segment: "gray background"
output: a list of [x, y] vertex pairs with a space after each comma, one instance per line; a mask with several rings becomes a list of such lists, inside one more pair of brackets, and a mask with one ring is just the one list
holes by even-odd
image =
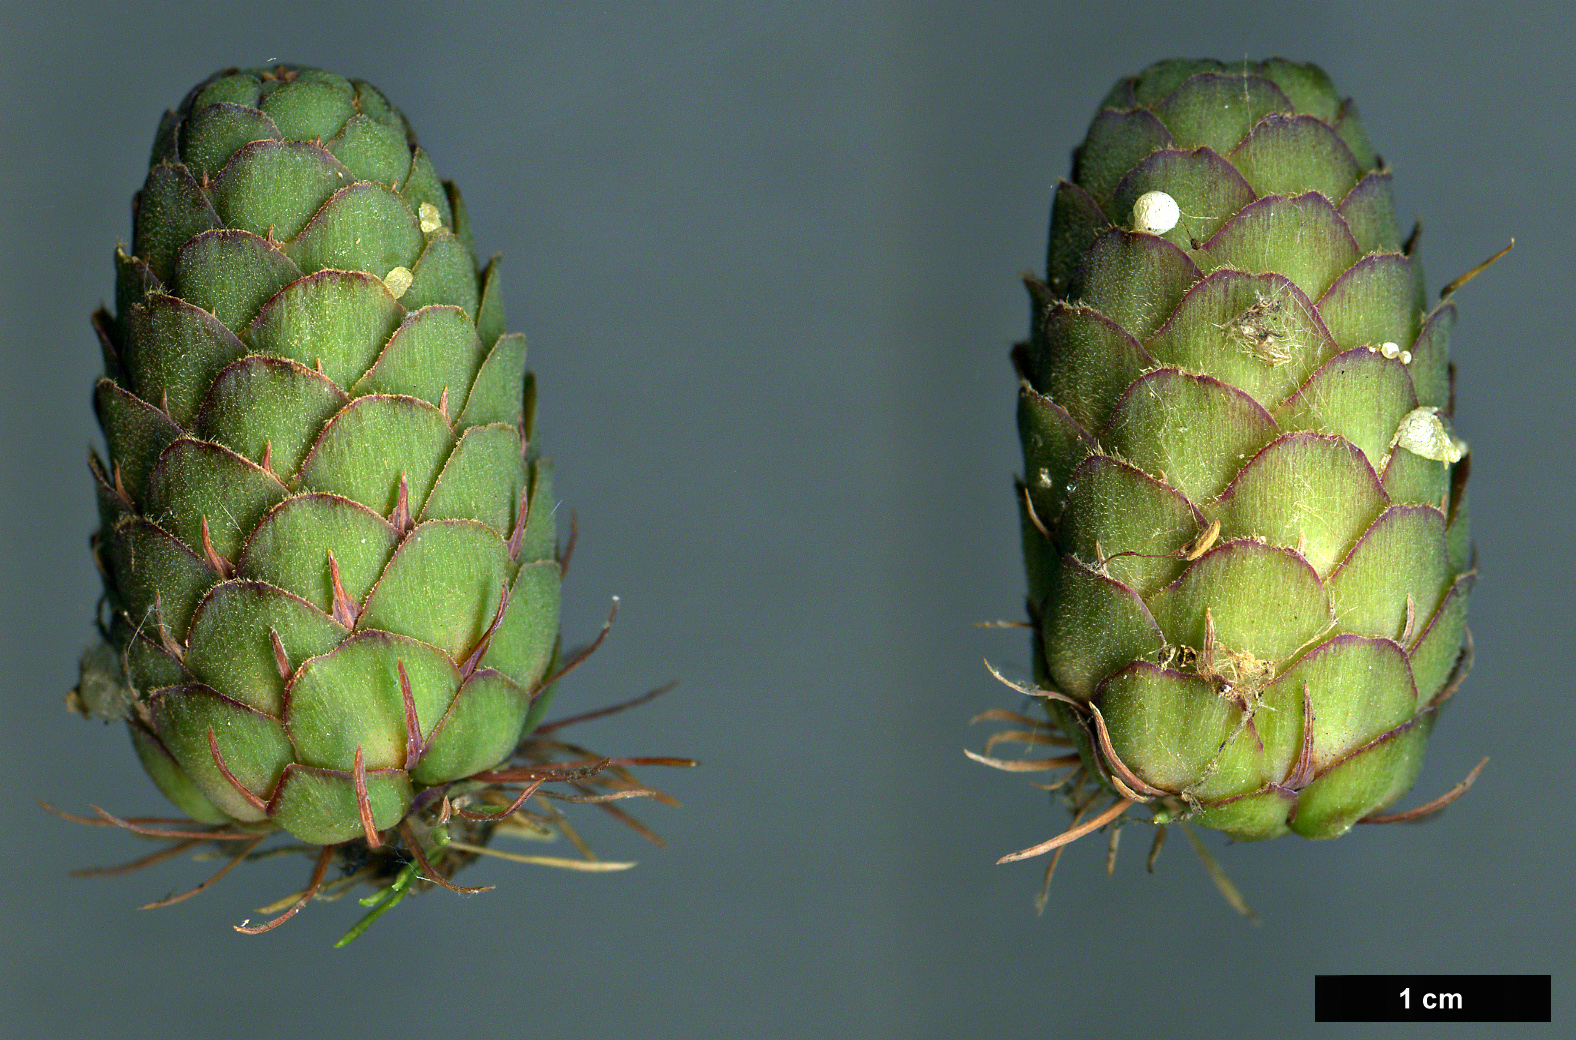
[[[1571, 835], [1564, 814], [1571, 736], [1571, 477], [1572, 76], [1564, 5], [1310, 3], [1102, 4], [833, 3], [469, 4], [175, 3], [110, 5], [5, 3], [0, 49], [0, 372], [0, 580], [3, 584], [3, 946], [6, 1037], [467, 1035], [833, 1037], [1375, 1035], [1375, 1028], [1312, 1025], [1314, 973], [1554, 973], [1557, 1021], [1572, 1007]], [[570, 643], [593, 633], [614, 593], [624, 604], [613, 638], [559, 693], [562, 713], [610, 703], [676, 677], [679, 689], [644, 710], [586, 726], [579, 737], [610, 753], [693, 754], [703, 769], [652, 776], [686, 803], [640, 811], [671, 843], [660, 851], [590, 810], [577, 817], [604, 856], [642, 861], [622, 876], [582, 876], [489, 862], [463, 878], [500, 887], [473, 899], [436, 891], [403, 906], [346, 952], [329, 949], [360, 908], [316, 903], [277, 933], [245, 939], [228, 927], [304, 881], [306, 861], [269, 861], [171, 910], [134, 908], [204, 878], [212, 865], [180, 861], [114, 880], [73, 880], [66, 871], [143, 854], [140, 840], [47, 817], [34, 796], [80, 811], [92, 800], [126, 814], [167, 812], [121, 732], [63, 711], [99, 585], [84, 546], [95, 515], [84, 459], [98, 356], [86, 315], [112, 292], [112, 258], [159, 114], [214, 68], [279, 58], [371, 79], [410, 116], [443, 174], [464, 188], [482, 253], [504, 252], [511, 327], [527, 331], [560, 498], [581, 523], [564, 618]], [[1051, 189], [1110, 83], [1160, 57], [1274, 55], [1317, 61], [1360, 103], [1372, 137], [1394, 169], [1402, 221], [1421, 214], [1432, 290], [1517, 236], [1516, 252], [1460, 295], [1458, 428], [1473, 444], [1473, 514], [1483, 573], [1472, 608], [1478, 666], [1436, 733], [1412, 805], [1494, 756], [1475, 791], [1429, 825], [1363, 829], [1336, 843], [1210, 844], [1265, 920], [1252, 929], [1228, 911], [1179, 835], [1147, 875], [1147, 829], [1132, 827], [1111, 880], [1099, 837], [1064, 855], [1044, 917], [1031, 911], [1041, 864], [991, 865], [1066, 823], [1027, 782], [965, 761], [989, 728], [964, 725], [980, 709], [1018, 704], [980, 662], [1027, 673], [1027, 639], [971, 623], [1019, 614], [1023, 585], [1010, 480], [1017, 464], [1008, 348], [1027, 321], [1018, 272], [1040, 265]], [[1457, 1026], [1437, 1036], [1547, 1035], [1552, 1027]]]

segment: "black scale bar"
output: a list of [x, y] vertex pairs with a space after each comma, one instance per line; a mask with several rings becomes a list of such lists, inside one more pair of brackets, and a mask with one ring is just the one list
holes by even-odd
[[1315, 977], [1315, 1022], [1407, 1022], [1430, 1021], [1486, 1022], [1552, 1022], [1551, 975], [1319, 975]]

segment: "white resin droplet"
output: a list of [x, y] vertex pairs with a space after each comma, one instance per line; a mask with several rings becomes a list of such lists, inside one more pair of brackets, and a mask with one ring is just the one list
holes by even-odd
[[1451, 437], [1440, 420], [1435, 409], [1428, 407], [1419, 407], [1410, 412], [1401, 420], [1395, 435], [1394, 444], [1422, 457], [1448, 463], [1457, 462], [1465, 453], [1466, 444]]
[[1176, 226], [1180, 218], [1180, 211], [1177, 203], [1170, 195], [1162, 191], [1151, 191], [1142, 195], [1136, 200], [1133, 210], [1133, 223], [1136, 231], [1158, 235], [1170, 230]]
[[383, 280], [385, 285], [396, 300], [402, 297], [412, 284], [413, 280], [413, 273], [408, 269], [402, 266], [396, 266], [390, 270]]

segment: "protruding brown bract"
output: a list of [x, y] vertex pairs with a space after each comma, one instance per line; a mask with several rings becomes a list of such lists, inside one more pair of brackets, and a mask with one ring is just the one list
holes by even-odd
[[[673, 688], [671, 683], [627, 702], [543, 725], [517, 748], [508, 766], [477, 775], [464, 794], [449, 795], [444, 788], [429, 788], [414, 810], [395, 827], [379, 831], [372, 821], [360, 748], [356, 756], [356, 789], [366, 832], [363, 837], [321, 849], [306, 891], [262, 910], [276, 916], [258, 927], [246, 923], [235, 928], [244, 934], [262, 934], [289, 920], [314, 898], [332, 900], [359, 883], [388, 888], [416, 861], [421, 872], [404, 883], [418, 891], [437, 886], [462, 894], [475, 894], [492, 888], [456, 886], [450, 879], [462, 868], [483, 856], [521, 859], [512, 853], [498, 853], [487, 846], [496, 832], [514, 830], [539, 838], [561, 834], [577, 847], [584, 858], [524, 857], [525, 862], [571, 870], [599, 870], [633, 864], [608, 864], [597, 859], [548, 799], [594, 804], [657, 846], [665, 844], [655, 833], [610, 802], [644, 797], [677, 807], [676, 799], [636, 779], [630, 768], [645, 766], [689, 767], [694, 760], [672, 757], [607, 758], [594, 755], [582, 747], [547, 738], [545, 733], [637, 706]], [[224, 867], [193, 889], [148, 905], [150, 909], [171, 905], [207, 890], [276, 833], [271, 827], [201, 826], [183, 818], [119, 818], [94, 805], [97, 818], [80, 817], [41, 802], [45, 809], [63, 819], [90, 826], [114, 826], [142, 836], [168, 840], [166, 849], [118, 867], [77, 871], [79, 876], [107, 876], [139, 870], [210, 845], [229, 857]], [[213, 761], [244, 796], [256, 800], [229, 772], [210, 731]], [[340, 877], [325, 880], [332, 864], [339, 864]], [[564, 785], [570, 793], [558, 793], [543, 785]]]

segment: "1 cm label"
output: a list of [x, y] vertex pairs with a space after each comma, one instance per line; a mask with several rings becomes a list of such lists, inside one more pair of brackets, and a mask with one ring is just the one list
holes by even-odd
[[[1427, 992], [1420, 995], [1420, 1003], [1422, 1008], [1429, 1010], [1464, 1010], [1463, 996], [1459, 993], [1437, 992]], [[1407, 987], [1400, 992], [1404, 1009], [1410, 1010], [1411, 988]]]

